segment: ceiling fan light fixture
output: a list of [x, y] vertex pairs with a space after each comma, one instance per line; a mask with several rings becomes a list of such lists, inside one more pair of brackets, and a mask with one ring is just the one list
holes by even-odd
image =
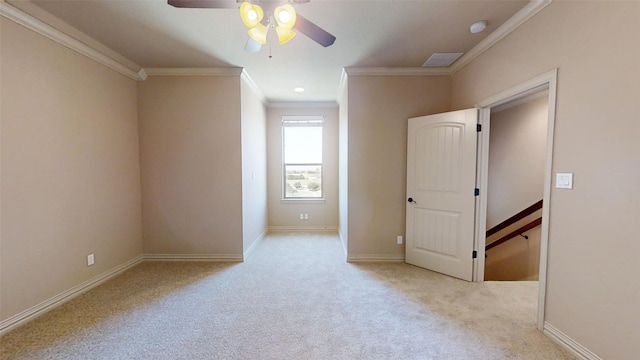
[[251, 38], [258, 42], [262, 44], [266, 44], [267, 40], [267, 27], [260, 23], [254, 27], [248, 30], [248, 33]]
[[291, 29], [295, 25], [296, 19], [296, 12], [292, 6], [287, 4], [276, 8], [274, 12], [275, 17], [278, 25], [279, 26]]
[[296, 34], [292, 29], [295, 24], [296, 20], [296, 13], [293, 7], [287, 4], [276, 8], [274, 12], [274, 16], [276, 20], [277, 24], [276, 31], [280, 44], [283, 44], [291, 40]]
[[252, 28], [256, 27], [262, 20], [264, 16], [264, 13], [262, 9], [259, 5], [255, 5], [248, 2], [243, 2], [240, 7], [240, 12], [241, 18], [244, 23], [247, 27]]

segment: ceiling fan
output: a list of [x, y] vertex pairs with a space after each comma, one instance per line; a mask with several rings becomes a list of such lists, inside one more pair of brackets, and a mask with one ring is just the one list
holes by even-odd
[[[168, 0], [169, 5], [179, 8], [201, 8], [224, 9], [240, 9], [241, 19], [248, 28], [249, 37], [244, 49], [251, 52], [258, 52], [262, 45], [266, 44], [267, 34], [270, 28], [275, 28], [280, 44], [284, 44], [293, 38], [296, 33], [293, 28], [324, 47], [331, 46], [335, 42], [336, 37], [301, 15], [296, 13], [293, 7], [284, 0], [276, 1], [262, 1], [265, 9], [260, 6], [258, 0], [249, 1], [245, 0]], [[309, 2], [311, 0], [288, 0], [289, 3], [298, 4]]]

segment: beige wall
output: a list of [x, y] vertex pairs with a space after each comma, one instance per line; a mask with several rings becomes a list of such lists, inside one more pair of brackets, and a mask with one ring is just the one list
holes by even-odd
[[[268, 162], [268, 199], [269, 225], [270, 229], [336, 229], [338, 225], [338, 109], [336, 105], [328, 104], [321, 105], [315, 104], [293, 104], [272, 106], [267, 109]], [[282, 131], [281, 120], [284, 115], [324, 115], [323, 132], [323, 190], [324, 201], [310, 200], [282, 200]], [[308, 213], [308, 220], [300, 220], [299, 213]]]
[[201, 254], [235, 258], [241, 258], [243, 252], [242, 199], [241, 94], [240, 77], [239, 76], [152, 76], [138, 85], [138, 97], [143, 216], [144, 252], [148, 254]]
[[407, 118], [448, 111], [450, 109], [451, 79], [447, 76], [395, 76], [349, 75], [348, 84], [348, 130], [348, 175], [348, 255], [350, 260], [389, 259], [404, 259], [404, 245], [397, 245], [396, 237], [405, 233]]
[[242, 155], [242, 197], [243, 251], [244, 255], [251, 247], [265, 235], [268, 226], [267, 205], [266, 130], [266, 109], [259, 95], [255, 91], [248, 78], [244, 75], [241, 85], [241, 119]]
[[491, 112], [490, 126], [488, 184], [487, 229], [491, 228], [529, 206], [542, 199], [543, 195], [548, 113], [548, 96], [546, 91], [547, 96], [495, 113]]
[[[0, 18], [2, 35], [1, 50], [2, 95], [1, 100], [1, 169], [2, 173], [1, 292], [2, 303], [0, 319], [5, 320], [77, 285], [139, 256], [142, 251], [140, 180], [135, 82], [95, 62], [4, 18]], [[95, 266], [87, 267], [86, 256], [95, 252]]]
[[640, 31], [640, 2], [570, 2], [554, 1], [537, 15], [453, 76], [453, 109], [468, 107], [495, 94], [555, 68], [559, 68], [553, 163], [553, 172], [574, 172], [574, 190], [551, 189], [546, 316], [546, 321], [603, 359], [628, 359], [640, 353], [640, 313], [637, 308], [640, 303], [640, 262], [636, 259], [640, 249], [636, 227], [640, 219], [640, 124], [637, 107], [640, 96], [640, 78], [638, 71], [640, 60], [640, 43], [637, 38]]

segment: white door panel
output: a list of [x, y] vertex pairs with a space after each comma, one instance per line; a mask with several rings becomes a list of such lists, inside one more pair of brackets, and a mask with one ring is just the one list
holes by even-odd
[[409, 119], [408, 131], [407, 182], [406, 262], [469, 281], [472, 281], [473, 261], [472, 257], [474, 238], [476, 149], [477, 135], [476, 131], [477, 117], [477, 109], [470, 109]]

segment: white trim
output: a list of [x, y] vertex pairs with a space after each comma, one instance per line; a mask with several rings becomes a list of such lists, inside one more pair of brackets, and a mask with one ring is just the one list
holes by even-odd
[[341, 103], [340, 105], [340, 100], [344, 98], [343, 97], [344, 91], [348, 91], [348, 76], [346, 71], [344, 67], [341, 72], [341, 76], [340, 80], [337, 94], [339, 95], [337, 96], [338, 102], [338, 106], [342, 105]]
[[492, 107], [490, 112], [495, 113], [500, 112], [520, 105], [526, 103], [549, 96], [544, 91], [540, 91], [537, 89], [532, 89], [532, 94], [528, 95], [501, 105]]
[[144, 254], [143, 257], [145, 261], [204, 261], [237, 262], [243, 262], [243, 256], [236, 254]]
[[386, 67], [346, 67], [342, 69], [348, 75], [353, 75], [358, 76], [358, 75], [381, 76], [427, 76], [450, 75], [451, 71], [447, 67], [437, 68], [409, 67], [398, 68]]
[[491, 108], [479, 108], [478, 117], [478, 121], [483, 130], [479, 133], [477, 147], [477, 157], [476, 186], [480, 192], [480, 196], [476, 197], [475, 212], [475, 222], [474, 249], [477, 254], [473, 264], [474, 268], [472, 282], [483, 282], [485, 269], [486, 227], [487, 198], [488, 190], [488, 171], [481, 171], [488, 168], [489, 152], [490, 116]]
[[576, 356], [581, 359], [588, 360], [601, 360], [603, 359], [564, 333], [547, 322], [544, 322], [544, 334], [550, 338], [553, 341]]
[[343, 232], [340, 231], [340, 227], [337, 228], [338, 235], [344, 255], [345, 259], [345, 261], [348, 261], [348, 251]]
[[316, 124], [324, 124], [324, 115], [281, 115], [281, 121], [284, 126], [297, 125], [298, 123], [302, 123], [306, 126], [310, 122], [309, 126], [317, 127], [322, 126]]
[[258, 87], [253, 80], [249, 75], [247, 71], [243, 68], [241, 74], [241, 78], [245, 83], [256, 95], [258, 97], [262, 104], [266, 104], [267, 103], [267, 99], [266, 98], [262, 92]]
[[253, 252], [266, 236], [268, 229], [266, 228], [256, 237], [251, 245], [243, 254], [243, 261], [246, 261], [247, 259]]
[[347, 262], [353, 263], [356, 262], [405, 262], [405, 254], [398, 255], [394, 254], [356, 254], [354, 255], [347, 255]]
[[497, 29], [486, 37], [449, 67], [450, 74], [454, 74], [501, 40], [512, 32], [552, 2], [549, 0], [530, 0], [530, 2], [510, 18]]
[[137, 73], [140, 79], [140, 81], [143, 81], [147, 79], [148, 75], [144, 69], [142, 67]]
[[512, 101], [517, 100], [525, 96], [529, 96], [545, 87], [547, 83], [549, 83], [557, 78], [557, 69], [553, 70], [522, 83], [515, 86], [490, 97], [479, 102], [476, 106], [481, 108], [488, 107], [493, 107], [500, 106]]
[[150, 76], [239, 76], [243, 73], [244, 69], [240, 67], [209, 67], [195, 68], [190, 67], [186, 68], [145, 68], [146, 73]]
[[[134, 80], [139, 81], [144, 80], [140, 73], [141, 69], [139, 66], [134, 69], [95, 49], [96, 46], [90, 46], [78, 40], [50, 25], [42, 21], [3, 1], [0, 4], [0, 15], [35, 32], [52, 40], [59, 44], [68, 48], [97, 62], [113, 70]], [[127, 60], [130, 64], [134, 64]]]
[[306, 108], [312, 109], [317, 108], [338, 108], [338, 102], [271, 102], [267, 104], [267, 108], [293, 108], [297, 109]]
[[129, 269], [137, 265], [143, 261], [143, 256], [138, 256], [130, 260], [105, 272], [86, 281], [32, 307], [8, 318], [0, 322], [0, 336], [17, 327], [61, 305], [86, 292], [111, 279]]
[[[547, 143], [545, 166], [541, 236], [540, 245], [539, 286], [537, 325], [538, 330], [543, 331], [545, 316], [546, 290], [549, 234], [549, 225], [551, 201], [552, 168], [557, 86], [557, 74], [559, 70], [555, 69], [537, 77], [506, 90], [479, 102], [476, 106], [484, 113], [482, 120], [488, 123], [490, 108], [502, 105], [508, 102], [522, 98], [548, 87], [548, 121], [546, 145]], [[479, 255], [476, 261], [476, 271], [484, 267], [485, 262], [482, 254], [486, 243], [485, 232], [480, 232], [481, 226], [476, 226], [476, 249]], [[483, 131], [481, 138], [484, 138], [482, 143], [487, 149], [481, 149], [482, 156], [488, 157], [488, 144], [489, 131]], [[481, 174], [482, 178], [479, 184], [481, 197], [486, 196], [487, 192], [486, 174]], [[476, 222], [481, 224], [486, 222], [486, 200], [485, 207], [480, 209], [480, 212], [476, 214]], [[486, 171], [487, 167], [478, 167], [479, 171]], [[473, 281], [482, 282], [483, 278], [478, 278]], [[486, 164], [487, 159], [483, 159], [482, 164]]]
[[293, 198], [281, 198], [280, 201], [283, 204], [322, 204], [326, 203], [326, 199], [324, 198], [295, 198], [291, 197]]
[[268, 229], [269, 232], [337, 232], [339, 227], [335, 226], [270, 226]]

